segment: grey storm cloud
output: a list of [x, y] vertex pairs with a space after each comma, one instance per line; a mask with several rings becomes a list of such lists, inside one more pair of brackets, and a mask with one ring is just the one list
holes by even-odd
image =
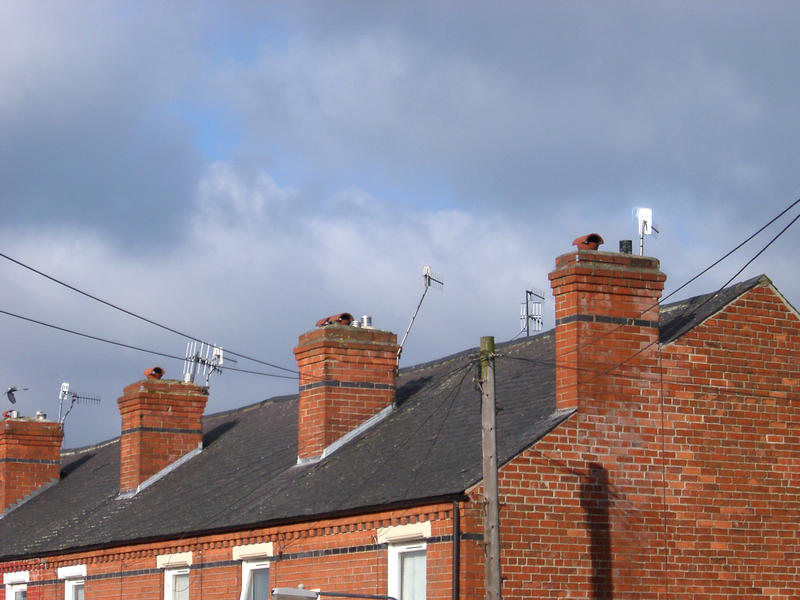
[[[376, 325], [402, 334], [421, 293], [421, 268], [429, 264], [446, 280], [443, 292], [428, 296], [402, 357], [407, 365], [474, 346], [482, 334], [504, 340], [518, 334], [518, 308], [526, 288], [548, 289], [547, 272], [576, 236], [595, 230], [606, 238], [606, 250], [636, 236], [633, 206], [652, 206], [662, 235], [646, 239], [646, 250], [661, 259], [669, 292], [709, 265], [797, 199], [799, 89], [795, 75], [800, 11], [793, 3], [553, 3], [549, 2], [251, 3], [64, 2], [54, 5], [0, 1], [0, 252], [133, 312], [247, 355], [292, 369], [296, 338], [322, 316], [342, 311], [372, 315]], [[1, 384], [30, 388], [18, 397], [19, 410], [55, 412], [60, 381], [103, 397], [101, 408], [73, 412], [67, 427], [67, 445], [90, 443], [119, 434], [115, 398], [150, 365], [161, 363], [170, 378], [180, 376], [185, 339], [87, 299], [8, 261], [0, 261], [0, 309], [163, 354], [153, 356], [2, 315]], [[225, 372], [213, 381], [209, 412], [296, 391], [296, 380]], [[795, 264], [796, 229], [790, 228], [740, 275], [768, 273], [791, 302], [800, 299]], [[712, 291], [729, 279], [797, 214], [796, 210], [677, 296]], [[279, 374], [263, 364], [239, 360], [236, 367]], [[552, 326], [552, 307], [545, 300], [545, 325]]]
[[161, 224], [174, 224], [173, 217], [190, 207], [194, 187], [203, 167], [188, 126], [182, 122], [173, 106], [180, 92], [181, 79], [192, 64], [171, 46], [165, 32], [153, 26], [158, 15], [150, 13], [150, 20], [136, 10], [123, 15], [103, 3], [63, 4], [48, 7], [24, 3], [3, 3], [1, 74], [4, 91], [0, 106], [0, 175], [4, 216], [20, 224], [60, 224], [67, 236], [73, 226], [86, 223], [112, 230], [115, 238], [125, 243], [144, 238], [150, 244], [164, 232]]

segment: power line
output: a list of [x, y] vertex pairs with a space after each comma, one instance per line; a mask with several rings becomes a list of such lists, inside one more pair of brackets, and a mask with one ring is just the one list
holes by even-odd
[[[93, 340], [154, 355], [177, 360], [184, 361], [185, 357], [178, 356], [108, 339], [63, 327], [0, 309], [0, 313], [9, 316], [25, 321], [67, 333]], [[291, 376], [261, 372], [231, 367], [224, 367], [228, 370], [277, 378], [293, 379], [297, 379], [297, 376]]]
[[[660, 300], [660, 303], [676, 294], [679, 291], [693, 282], [744, 246], [799, 203], [800, 203], [800, 197], [786, 208], [755, 232], [735, 247], [699, 273], [671, 292]], [[796, 216], [792, 223], [798, 218]], [[767, 247], [772, 243], [770, 242]]]
[[[799, 213], [762, 248], [754, 255], [731, 277], [717, 290], [708, 296], [697, 306], [691, 307], [696, 311], [719, 294], [737, 277], [792, 226], [800, 217]], [[604, 376], [621, 367], [654, 345], [660, 343], [657, 337], [653, 342], [649, 343], [618, 363], [613, 363], [606, 369], [597, 369], [574, 367], [565, 367], [579, 371], [588, 371], [595, 374], [588, 380], [575, 383], [585, 384], [590, 383], [600, 377]], [[579, 351], [588, 346], [618, 330], [622, 326], [617, 326], [604, 334], [576, 349], [560, 355], [556, 355], [556, 359], [570, 353]], [[498, 354], [498, 356], [519, 360], [549, 364], [558, 364], [554, 361], [546, 361]], [[796, 205], [800, 199], [791, 205]]]
[[289, 375], [275, 374], [252, 370], [244, 369], [235, 367], [225, 366], [224, 369], [226, 371], [232, 371], [250, 374], [266, 376], [275, 378], [279, 378], [293, 380], [299, 380], [299, 375]]
[[[168, 326], [133, 312], [78, 288], [43, 272], [5, 254], [0, 251], [0, 257], [4, 258], [49, 280], [75, 292], [135, 318], [170, 332], [181, 336], [211, 346], [215, 345], [204, 340]], [[292, 373], [297, 374], [297, 370], [284, 367], [224, 348], [222, 350], [226, 353], [280, 370]]]
[[[752, 240], [789, 211], [800, 203], [800, 197], [764, 225], [721, 257], [685, 282], [680, 286], [653, 304], [638, 313], [637, 318], [660, 305], [665, 301], [715, 267]], [[784, 229], [763, 248], [721, 288], [702, 303], [705, 304], [725, 287], [762, 253], [796, 221], [796, 216]], [[560, 356], [592, 346], [598, 343], [626, 325], [621, 324], [585, 342], [579, 347]], [[680, 315], [685, 314], [689, 307], [686, 307]]]
[[110, 340], [89, 334], [48, 323], [35, 319], [0, 309], [0, 313], [9, 316], [32, 323], [36, 324], [67, 333], [77, 335], [81, 337], [114, 345], [172, 359], [181, 360], [185, 358], [169, 354], [147, 349], [121, 342]]
[[[722, 286], [717, 291], [710, 295], [699, 305], [693, 308], [695, 311], [708, 302], [724, 290], [726, 286], [730, 283], [750, 265], [754, 261], [792, 226], [800, 217], [800, 213], [777, 234], [760, 250], [749, 260]], [[610, 372], [613, 370], [622, 366], [652, 346], [659, 343], [658, 338], [643, 347], [621, 362], [604, 373], [599, 374], [590, 380], [582, 383], [591, 383], [594, 379]], [[688, 308], [680, 314], [684, 314]]]
[[729, 279], [715, 292], [707, 297], [706, 299], [697, 306], [692, 309], [696, 311], [703, 306], [719, 293], [737, 277], [780, 237], [800, 218], [800, 212], [767, 244], [749, 260]]
[[[209, 345], [213, 344], [128, 310], [80, 289], [0, 252], [1, 257], [69, 289], [121, 312], [175, 334]], [[800, 202], [800, 197], [785, 209], [735, 247], [652, 306], [639, 313], [640, 316], [649, 310], [657, 306], [719, 264], [754, 238]], [[75, 334], [90, 339], [178, 360], [184, 360], [184, 358], [94, 336], [43, 322], [4, 311], [0, 311], [1, 313], [62, 331]], [[286, 372], [292, 373], [295, 377], [290, 377], [250, 370], [226, 367], [230, 370], [267, 376], [295, 379], [299, 372], [276, 364], [223, 348], [226, 353]], [[708, 296], [700, 306], [704, 305], [720, 292], [790, 227], [800, 216], [798, 215], [716, 292]], [[582, 348], [595, 344], [622, 327], [620, 325], [597, 337], [584, 343]], [[653, 342], [625, 360], [620, 366], [657, 342]]]

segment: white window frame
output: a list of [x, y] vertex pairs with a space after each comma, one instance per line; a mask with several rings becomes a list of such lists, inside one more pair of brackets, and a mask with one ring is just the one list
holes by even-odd
[[79, 586], [83, 586], [85, 582], [86, 572], [86, 564], [81, 564], [57, 568], [57, 578], [65, 580], [65, 587], [64, 596], [65, 600], [75, 600], [75, 589]]
[[261, 559], [263, 560], [243, 560], [242, 565], [242, 583], [240, 596], [240, 600], [246, 600], [247, 594], [252, 578], [253, 571], [262, 570], [267, 570], [269, 573], [270, 561]]
[[18, 583], [14, 584], [6, 584], [5, 589], [5, 596], [6, 600], [16, 600], [15, 596], [17, 592], [27, 591], [27, 583]]
[[85, 596], [85, 589], [84, 585], [85, 581], [83, 578], [73, 578], [65, 581], [65, 600], [75, 600], [76, 598], [75, 592], [77, 587], [84, 588], [84, 598]]
[[188, 566], [177, 568], [165, 569], [164, 574], [164, 600], [173, 600], [173, 592], [175, 589], [175, 580], [178, 576], [186, 574], [187, 576], [187, 586], [190, 585], [190, 568]]
[[252, 571], [260, 569], [269, 569], [270, 565], [269, 560], [273, 555], [273, 542], [264, 542], [262, 543], [249, 544], [234, 546], [232, 549], [232, 559], [242, 561], [242, 571], [240, 600], [246, 600], [246, 595], [249, 585]]
[[401, 600], [401, 569], [400, 567], [402, 555], [408, 553], [419, 551], [426, 551], [426, 564], [425, 581], [427, 587], [427, 545], [423, 540], [415, 543], [395, 544], [390, 544], [388, 548], [388, 567], [387, 576], [388, 590], [387, 595]]
[[20, 571], [16, 572], [6, 573], [3, 576], [3, 583], [5, 587], [5, 592], [4, 596], [6, 600], [15, 600], [15, 596], [16, 592], [23, 591], [27, 592], [27, 585], [29, 581], [29, 571]]

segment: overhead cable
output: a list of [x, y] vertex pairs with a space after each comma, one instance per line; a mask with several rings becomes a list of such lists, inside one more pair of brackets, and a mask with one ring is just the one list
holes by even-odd
[[[0, 257], [4, 258], [47, 279], [64, 287], [116, 310], [170, 332], [195, 341], [211, 346], [215, 345], [204, 340], [181, 331], [170, 327], [138, 314], [82, 290], [9, 256], [0, 251]], [[280, 370], [292, 373], [297, 374], [297, 370], [284, 367], [224, 348], [221, 349], [226, 353]]]
[[[800, 203], [800, 197], [786, 208], [755, 232], [731, 250], [710, 265], [664, 297], [660, 299], [660, 303], [669, 298], [690, 284], [723, 261], [741, 248], [762, 232], [799, 203]], [[784, 230], [783, 230], [753, 258], [753, 260], [770, 245], [790, 226], [798, 219], [795, 217]], [[743, 267], [728, 283], [745, 269]], [[748, 262], [745, 267], [751, 263]]]
[[[184, 361], [185, 357], [178, 356], [108, 339], [63, 327], [0, 309], [0, 313], [9, 316], [32, 323], [74, 335], [101, 342], [154, 355], [177, 360]], [[225, 369], [228, 370], [271, 377], [278, 378], [293, 379], [297, 379], [297, 376], [292, 376], [268, 373], [226, 366]]]
[[[715, 267], [752, 240], [789, 211], [800, 203], [800, 198], [798, 198], [777, 215], [748, 237], [732, 249], [668, 294], [638, 313], [637, 319], [654, 308], [660, 306], [665, 301]], [[621, 324], [597, 336], [581, 345], [580, 349], [584, 349], [598, 343], [626, 325]], [[722, 287], [724, 288], [736, 277], [759, 255], [764, 251], [790, 226], [797, 220], [797, 216], [787, 226], [748, 262]], [[721, 291], [721, 289], [711, 295], [709, 299]]]
[[[753, 256], [730, 278], [719, 289], [713, 293], [708, 295], [698, 306], [691, 307], [695, 311], [715, 297], [719, 294], [737, 277], [792, 226], [800, 217], [800, 212], [779, 232], [763, 247]], [[590, 383], [599, 377], [604, 376], [622, 366], [652, 346], [659, 343], [659, 339], [657, 337], [654, 341], [647, 344], [620, 362], [601, 372], [599, 372], [589, 380], [581, 383]]]

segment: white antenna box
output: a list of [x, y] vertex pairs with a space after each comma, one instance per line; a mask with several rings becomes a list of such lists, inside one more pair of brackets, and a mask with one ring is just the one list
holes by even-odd
[[638, 227], [638, 232], [640, 244], [640, 255], [644, 255], [644, 235], [657, 235], [659, 231], [653, 220], [653, 212], [652, 208], [638, 207], [634, 209], [634, 217], [637, 221]]

